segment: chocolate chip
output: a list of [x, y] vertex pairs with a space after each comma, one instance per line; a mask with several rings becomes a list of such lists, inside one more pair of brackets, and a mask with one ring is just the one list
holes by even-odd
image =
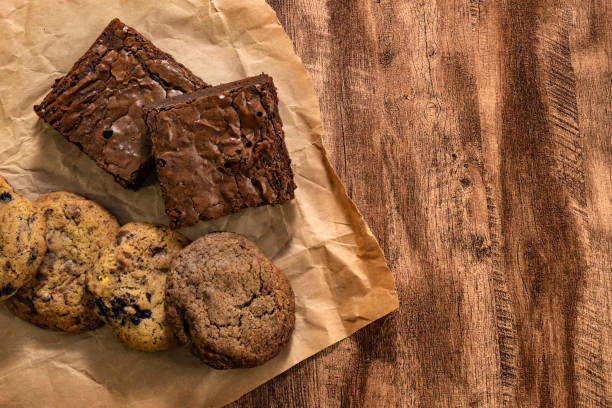
[[81, 211], [79, 207], [73, 204], [70, 204], [65, 206], [64, 212], [66, 216], [67, 217], [71, 219], [75, 220], [80, 217], [81, 213]]
[[150, 318], [152, 314], [151, 310], [146, 309], [148, 310], [143, 310], [140, 312], [140, 316], [144, 318]]
[[10, 283], [9, 283], [0, 289], [0, 296], [9, 296], [16, 292], [16, 288]]
[[38, 256], [38, 252], [37, 248], [33, 247], [34, 248], [31, 248], [29, 256], [27, 262], [27, 266], [31, 266], [36, 260]]
[[117, 246], [121, 244], [123, 241], [123, 240], [129, 233], [130, 232], [124, 230], [119, 232], [118, 233], [116, 236], [116, 244]]
[[246, 143], [246, 147], [252, 147], [253, 145], [251, 141], [249, 141]]
[[77, 82], [75, 81], [71, 81], [70, 84], [71, 88], [72, 87], [76, 86]]
[[151, 316], [151, 310], [147, 309], [141, 310], [139, 306], [137, 305], [132, 306], [134, 307], [137, 313], [137, 315], [141, 317], [142, 318], [150, 318]]
[[151, 300], [151, 296], [152, 297], [151, 293], [147, 293], [145, 294], [147, 299], [150, 303]]
[[49, 278], [49, 270], [47, 269], [39, 268], [39, 269], [36, 274], [36, 280], [40, 282], [46, 282]]
[[108, 316], [109, 310], [109, 309], [100, 298], [95, 299], [95, 303], [98, 308], [99, 314], [103, 316]]
[[152, 256], [155, 257], [159, 255], [165, 255], [166, 253], [166, 249], [163, 247], [154, 247], [156, 248], [152, 248]]
[[259, 111], [256, 113], [257, 117], [262, 117], [263, 115], [263, 113]]
[[37, 312], [36, 308], [31, 298], [27, 297], [20, 296], [19, 294], [16, 294], [14, 298], [15, 299], [21, 303], [29, 307], [31, 315], [32, 314], [36, 314]]
[[4, 192], [0, 194], [0, 202], [9, 202], [13, 200], [13, 198], [11, 194], [7, 192]]
[[113, 131], [111, 130], [106, 130], [102, 132], [102, 136], [106, 139], [108, 139], [112, 137], [113, 135]]
[[146, 309], [142, 311], [138, 305], [133, 305], [129, 307], [130, 309], [135, 311], [135, 313], [130, 315], [129, 318], [132, 323], [136, 325], [138, 325], [139, 324], [141, 320], [150, 318], [152, 313], [151, 314], [151, 310]]
[[227, 168], [231, 167], [231, 163], [227, 162], [225, 162], [224, 165], [225, 168]]
[[126, 305], [125, 301], [119, 298], [113, 298], [111, 301], [111, 317], [116, 318], [122, 313], [124, 308]]

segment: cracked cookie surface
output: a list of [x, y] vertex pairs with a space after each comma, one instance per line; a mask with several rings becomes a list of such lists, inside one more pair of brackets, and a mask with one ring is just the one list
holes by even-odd
[[166, 300], [167, 319], [180, 341], [188, 346], [194, 355], [213, 368], [222, 369], [258, 366], [276, 356], [288, 342], [295, 325], [295, 306], [294, 295], [288, 280], [283, 274], [261, 251], [256, 245], [245, 237], [234, 233], [220, 232], [203, 236], [182, 250], [173, 261], [167, 281]]
[[119, 228], [117, 220], [99, 205], [78, 195], [66, 192], [54, 192], [40, 196], [36, 203], [46, 224], [46, 240], [47, 250], [35, 277], [6, 302], [7, 308], [17, 316], [40, 327], [76, 333], [82, 332], [100, 327], [103, 323], [95, 313], [93, 298], [86, 289], [86, 274], [94, 265], [101, 250], [113, 240]]
[[176, 338], [166, 322], [166, 315], [164, 307], [166, 283], [171, 261], [176, 254], [189, 243], [188, 238], [163, 226], [144, 223], [130, 223], [121, 227], [113, 243], [102, 252], [100, 259], [88, 275], [88, 288], [95, 298], [97, 312], [107, 324], [117, 338], [129, 347], [137, 350], [148, 351], [166, 350], [176, 345]]
[[46, 249], [45, 236], [45, 223], [38, 210], [30, 200], [15, 193], [13, 189], [4, 178], [0, 177], [0, 300], [5, 300], [14, 295], [17, 290], [29, 282], [34, 276], [41, 262]]

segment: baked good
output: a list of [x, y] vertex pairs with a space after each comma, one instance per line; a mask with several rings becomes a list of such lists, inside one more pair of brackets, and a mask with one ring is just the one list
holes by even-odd
[[161, 51], [139, 33], [119, 20], [113, 19], [85, 54], [76, 62], [67, 75], [56, 80], [49, 94], [34, 109], [41, 118], [77, 146], [125, 187], [137, 189], [154, 167], [150, 139], [148, 135], [141, 108], [146, 103], [192, 91], [208, 86], [171, 56]]
[[0, 300], [4, 300], [10, 297], [20, 288], [32, 279], [41, 262], [46, 249], [45, 236], [45, 223], [40, 214], [30, 200], [15, 193], [12, 188], [3, 177], [0, 177]]
[[166, 279], [172, 258], [190, 242], [187, 238], [165, 226], [142, 223], [130, 223], [121, 227], [112, 245], [106, 248], [88, 275], [88, 288], [95, 298], [97, 312], [107, 324], [118, 339], [131, 348], [143, 351], [153, 351], [169, 349], [176, 344], [176, 338], [167, 324], [164, 306]]
[[39, 197], [35, 204], [39, 207], [46, 223], [46, 240], [47, 250], [35, 277], [6, 302], [7, 308], [17, 316], [40, 327], [76, 333], [94, 329], [104, 324], [95, 313], [93, 297], [86, 291], [86, 274], [97, 261], [100, 251], [114, 239], [119, 228], [116, 219], [99, 205], [78, 195], [66, 192], [53, 192]]
[[180, 341], [188, 345], [193, 354], [212, 367], [218, 369], [252, 367], [263, 363], [277, 355], [287, 343], [294, 328], [295, 320], [294, 294], [287, 279], [277, 267], [272, 264], [253, 242], [238, 234], [222, 232], [205, 235], [183, 249], [173, 261], [167, 281], [166, 300], [167, 319]]
[[152, 140], [157, 170], [165, 201], [166, 210], [173, 228], [191, 226], [200, 220], [208, 220], [234, 213], [246, 207], [255, 207], [267, 204], [280, 204], [294, 198], [295, 187], [290, 159], [285, 144], [276, 91], [271, 76], [262, 75], [180, 96], [144, 106]]

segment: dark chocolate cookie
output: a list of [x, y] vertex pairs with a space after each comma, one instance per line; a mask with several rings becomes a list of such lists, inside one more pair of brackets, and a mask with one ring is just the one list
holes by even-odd
[[294, 295], [288, 280], [276, 266], [271, 263], [253, 242], [238, 234], [222, 232], [209, 234], [195, 241], [180, 252], [174, 260], [167, 280], [166, 301], [167, 319], [180, 341], [188, 345], [193, 354], [212, 367], [218, 369], [249, 367], [260, 365], [277, 355], [287, 343], [294, 328], [295, 320], [295, 310]]
[[143, 351], [166, 350], [176, 345], [176, 338], [167, 324], [164, 306], [166, 279], [172, 258], [190, 242], [186, 237], [163, 226], [144, 223], [130, 223], [120, 228], [114, 243], [103, 252], [100, 259], [88, 275], [88, 288], [95, 298], [97, 312], [108, 325], [116, 337], [130, 348]]
[[33, 278], [41, 262], [46, 249], [45, 236], [45, 224], [39, 212], [30, 200], [15, 193], [11, 187], [4, 178], [0, 177], [0, 300], [5, 300], [12, 296], [20, 288]]
[[116, 219], [103, 208], [95, 203], [75, 194], [64, 192], [55, 192], [41, 196], [35, 203], [40, 209], [46, 223], [46, 238], [47, 250], [35, 277], [6, 302], [7, 308], [17, 316], [40, 327], [76, 333], [94, 329], [104, 324], [95, 313], [93, 297], [86, 291], [86, 274], [95, 264], [101, 251], [113, 241], [119, 228]]

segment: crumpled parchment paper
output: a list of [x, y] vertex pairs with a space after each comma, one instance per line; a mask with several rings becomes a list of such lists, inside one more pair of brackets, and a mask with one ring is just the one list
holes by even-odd
[[34, 200], [41, 193], [57, 190], [74, 191], [100, 203], [116, 215], [120, 222], [141, 221], [167, 224], [160, 190], [153, 177], [139, 192], [126, 191], [79, 150], [38, 119], [31, 108], [49, 91], [54, 79], [66, 73], [113, 17], [121, 18], [212, 85], [264, 72], [272, 76], [279, 91], [280, 109], [298, 187], [295, 201], [282, 206], [251, 209], [219, 220], [203, 223], [184, 231], [192, 240], [213, 229], [238, 232], [252, 238], [289, 278], [296, 295], [296, 329], [288, 346], [278, 357], [258, 368], [224, 371], [210, 369], [183, 349], [157, 353], [133, 352], [114, 340], [107, 327], [83, 335], [70, 335], [40, 329], [16, 319], [0, 304], [0, 407], [15, 406], [107, 407], [114, 406], [147, 407], [212, 407], [226, 404], [398, 307], [393, 277], [387, 266], [382, 251], [327, 160], [321, 140], [321, 123], [317, 99], [310, 79], [271, 8], [262, 0], [166, 0], [160, 3], [142, 0], [63, 0], [53, 1], [3, 0], [0, 4], [0, 173], [22, 194]]

